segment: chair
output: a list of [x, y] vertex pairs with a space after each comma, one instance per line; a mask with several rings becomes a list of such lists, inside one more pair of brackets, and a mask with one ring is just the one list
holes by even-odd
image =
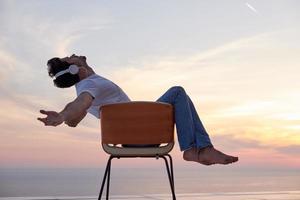
[[101, 124], [102, 146], [105, 152], [110, 155], [107, 162], [106, 168], [102, 182], [98, 200], [101, 199], [105, 183], [106, 181], [106, 200], [109, 196], [109, 190], [110, 178], [112, 159], [117, 158], [134, 158], [138, 157], [145, 158], [160, 158], [164, 159], [169, 180], [173, 200], [176, 200], [174, 184], [173, 166], [172, 157], [168, 154], [172, 149], [174, 145], [174, 117], [172, 105], [166, 103], [154, 102], [142, 102], [136, 101], [134, 102], [119, 103], [113, 104], [108, 104], [101, 107]]

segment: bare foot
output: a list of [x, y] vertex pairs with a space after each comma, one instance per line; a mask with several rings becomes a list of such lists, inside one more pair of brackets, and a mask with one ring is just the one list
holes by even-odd
[[194, 147], [188, 150], [184, 151], [183, 156], [184, 160], [198, 162], [204, 165], [220, 164], [224, 164], [224, 165], [239, 161], [238, 160], [238, 157], [227, 155], [215, 149], [215, 148], [211, 146], [201, 149], [197, 149], [199, 148]]

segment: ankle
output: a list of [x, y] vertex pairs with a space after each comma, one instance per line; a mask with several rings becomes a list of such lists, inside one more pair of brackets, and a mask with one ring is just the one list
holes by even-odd
[[194, 153], [196, 150], [196, 148], [195, 147], [191, 147], [193, 148], [188, 149], [183, 152], [183, 159], [187, 161], [189, 161], [193, 160], [194, 154]]

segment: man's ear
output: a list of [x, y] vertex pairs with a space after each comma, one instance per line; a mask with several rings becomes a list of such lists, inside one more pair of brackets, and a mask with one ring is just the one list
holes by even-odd
[[78, 75], [80, 79], [81, 80], [87, 77], [87, 69], [83, 67], [79, 67], [79, 70]]

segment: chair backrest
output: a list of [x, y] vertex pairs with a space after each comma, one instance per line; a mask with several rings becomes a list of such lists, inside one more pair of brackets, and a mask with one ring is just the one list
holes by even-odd
[[172, 105], [166, 103], [154, 102], [142, 102], [136, 101], [134, 102], [119, 103], [113, 104], [108, 104], [101, 107], [101, 124], [102, 144], [155, 144], [170, 143], [174, 141], [174, 113]]

